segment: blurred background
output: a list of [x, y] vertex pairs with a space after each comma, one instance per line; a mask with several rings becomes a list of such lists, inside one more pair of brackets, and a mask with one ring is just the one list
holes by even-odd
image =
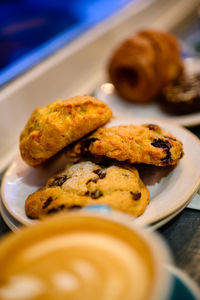
[[[53, 0], [0, 0], [0, 87], [8, 82], [57, 50], [96, 25], [107, 19], [118, 12], [122, 11], [129, 4], [138, 3], [141, 5], [147, 5], [153, 2], [157, 2], [157, 5], [165, 7], [166, 2], [171, 2], [171, 6], [176, 3], [182, 1], [150, 0], [77, 0], [72, 1], [60, 0], [59, 1]], [[200, 31], [199, 10], [196, 10], [196, 17], [191, 19], [188, 25], [187, 21], [183, 26], [179, 26], [178, 32], [176, 32], [183, 41], [183, 56], [198, 55], [200, 51]], [[130, 10], [134, 10], [135, 6], [130, 6]]]
[[72, 1], [60, 0], [9, 0], [0, 0], [0, 7], [0, 85], [2, 85], [14, 77], [50, 54], [85, 31], [109, 16], [119, 10], [129, 2], [136, 2], [133, 0], [77, 0]]

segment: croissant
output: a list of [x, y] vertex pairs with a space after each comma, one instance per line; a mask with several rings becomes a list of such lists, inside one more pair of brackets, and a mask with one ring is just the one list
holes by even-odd
[[142, 103], [150, 102], [159, 95], [164, 86], [173, 81], [178, 77], [179, 77], [183, 70], [183, 66], [180, 57], [180, 53], [178, 44], [176, 40], [172, 35], [153, 30], [144, 30], [123, 42], [116, 50], [112, 56], [109, 63], [108, 70], [111, 82], [114, 84], [116, 90], [121, 97], [130, 101]]

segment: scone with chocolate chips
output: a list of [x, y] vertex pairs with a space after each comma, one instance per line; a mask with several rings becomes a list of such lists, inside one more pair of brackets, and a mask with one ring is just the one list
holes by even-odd
[[75, 145], [72, 149], [66, 151], [66, 155], [75, 157], [84, 156], [101, 156], [106, 157], [120, 161], [125, 161], [131, 163], [140, 163], [151, 164], [157, 166], [162, 166], [175, 165], [180, 160], [183, 155], [183, 150], [182, 143], [169, 133], [162, 130], [158, 125], [150, 124], [146, 124], [139, 126], [135, 125], [119, 126], [107, 128], [100, 128], [86, 138], [83, 139], [77, 143]]
[[98, 165], [89, 161], [85, 161], [71, 165], [67, 165], [63, 171], [51, 177], [47, 182], [44, 188], [41, 189], [32, 194], [26, 199], [25, 208], [27, 216], [33, 219], [37, 219], [49, 214], [63, 210], [69, 210], [83, 207], [83, 206], [91, 204], [106, 204], [115, 209], [137, 216], [141, 215], [149, 202], [149, 192], [148, 190], [140, 178], [138, 172], [134, 167], [113, 165], [111, 166], [103, 167], [103, 165]]
[[65, 100], [57, 100], [46, 106], [41, 108], [37, 108], [32, 114], [20, 136], [20, 149], [21, 155], [25, 162], [31, 166], [35, 167], [45, 162], [46, 160], [54, 155], [66, 146], [82, 137], [108, 122], [112, 116], [112, 112], [106, 104], [96, 98], [85, 95], [83, 96], [78, 96]]

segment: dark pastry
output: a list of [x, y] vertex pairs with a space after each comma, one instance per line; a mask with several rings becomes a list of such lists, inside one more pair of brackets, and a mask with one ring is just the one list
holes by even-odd
[[179, 79], [167, 86], [165, 88], [163, 91], [163, 95], [160, 102], [162, 106], [167, 112], [178, 115], [192, 113], [200, 111], [200, 74], [196, 74], [190, 75], [184, 74], [184, 75], [179, 78]]

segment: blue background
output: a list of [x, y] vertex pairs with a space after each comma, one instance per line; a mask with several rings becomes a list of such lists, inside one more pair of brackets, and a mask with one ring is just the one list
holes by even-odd
[[71, 1], [63, 0], [0, 0], [0, 86], [26, 70], [58, 49], [62, 46], [93, 26], [109, 16], [121, 8], [132, 0], [75, 0]]

